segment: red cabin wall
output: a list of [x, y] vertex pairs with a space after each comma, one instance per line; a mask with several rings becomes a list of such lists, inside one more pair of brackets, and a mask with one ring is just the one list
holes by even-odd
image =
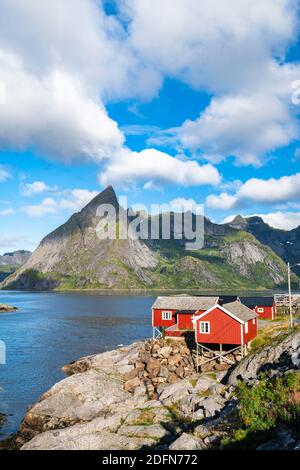
[[[253, 309], [258, 316], [263, 319], [275, 319], [276, 317], [276, 304], [274, 304], [273, 307], [265, 306], [259, 306], [254, 309]], [[263, 308], [264, 310], [264, 312], [259, 312], [258, 310], [259, 308]]]
[[[152, 326], [155, 327], [169, 327], [175, 325], [177, 322], [177, 315], [175, 310], [169, 309], [153, 309], [152, 312]], [[172, 311], [172, 319], [170, 320], [163, 320], [162, 317], [162, 312], [165, 311]]]
[[[241, 324], [236, 320], [235, 320], [217, 307], [196, 322], [196, 341], [199, 343], [224, 344], [242, 344]], [[200, 334], [200, 321], [206, 321], [210, 322], [210, 334]]]
[[178, 329], [181, 330], [186, 330], [193, 329], [192, 320], [192, 318], [193, 314], [183, 313], [178, 313]]
[[246, 324], [242, 325], [243, 329], [243, 332], [244, 344], [246, 344], [250, 341], [254, 339], [257, 335], [257, 318], [248, 321], [248, 333], [245, 333], [245, 325]]

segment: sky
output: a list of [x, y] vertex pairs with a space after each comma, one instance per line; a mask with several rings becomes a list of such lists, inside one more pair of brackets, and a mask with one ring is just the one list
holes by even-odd
[[127, 195], [128, 204], [168, 204], [171, 209], [193, 202], [204, 207], [205, 215], [218, 224], [229, 221], [236, 215], [259, 215], [273, 227], [289, 230], [300, 225], [300, 59], [299, 0], [113, 0], [109, 1], [93, 0], [0, 0], [0, 253], [22, 249], [34, 249], [45, 235], [67, 220], [72, 213], [79, 210], [108, 185], [113, 185], [118, 196]]

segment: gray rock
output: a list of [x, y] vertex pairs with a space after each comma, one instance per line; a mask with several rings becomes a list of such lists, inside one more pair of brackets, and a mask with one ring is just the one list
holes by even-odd
[[118, 431], [118, 435], [136, 438], [148, 438], [154, 440], [161, 439], [167, 436], [169, 432], [165, 427], [159, 424], [154, 424], [152, 425], [124, 425], [120, 427]]
[[276, 374], [282, 372], [299, 368], [300, 362], [300, 331], [295, 331], [290, 333], [287, 337], [275, 339], [271, 344], [244, 358], [231, 373], [228, 379], [228, 383], [231, 384], [236, 385], [239, 379], [246, 380], [256, 380], [259, 374], [267, 371], [272, 374]]
[[271, 440], [259, 446], [256, 450], [269, 451], [277, 450], [281, 450], [283, 448], [278, 440]]
[[201, 450], [205, 448], [205, 446], [201, 439], [198, 439], [191, 435], [186, 433], [183, 433], [180, 437], [173, 442], [169, 447], [169, 450]]

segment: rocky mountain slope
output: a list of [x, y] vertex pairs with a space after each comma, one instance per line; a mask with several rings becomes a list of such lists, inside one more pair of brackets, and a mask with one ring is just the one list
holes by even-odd
[[[173, 450], [220, 449], [244, 444], [249, 448], [263, 448], [290, 449], [299, 448], [300, 438], [297, 427], [300, 385], [300, 331], [296, 330], [277, 337], [275, 345], [267, 346], [252, 353], [241, 361], [234, 370], [200, 374], [192, 371], [189, 363], [185, 372], [184, 366], [187, 358], [184, 345], [156, 342], [142, 342], [101, 354], [84, 358], [65, 367], [65, 371], [72, 375], [55, 385], [29, 410], [22, 423], [18, 435], [14, 437], [14, 444], [25, 450], [68, 450], [81, 449], [110, 450], [167, 449]], [[149, 387], [155, 378], [158, 385], [155, 392], [138, 379], [146, 371], [151, 378]], [[163, 357], [169, 368], [167, 375], [163, 372], [164, 364], [156, 367], [154, 362]], [[182, 366], [182, 375], [173, 373], [169, 367], [176, 362], [175, 369]], [[274, 400], [273, 413], [269, 413], [271, 401]], [[244, 386], [237, 383], [237, 378], [243, 381]], [[274, 398], [271, 392], [275, 388]]]
[[[254, 217], [244, 218], [241, 216], [237, 216], [229, 225], [234, 228], [251, 233], [253, 236], [263, 244], [270, 247], [272, 250], [286, 262], [293, 264], [300, 260], [300, 226], [290, 231], [277, 229], [270, 226], [259, 217]], [[293, 268], [297, 274], [300, 275], [300, 268], [298, 267]]]
[[[109, 187], [95, 198], [80, 212], [73, 215], [66, 223], [44, 238], [37, 249], [26, 263], [15, 273], [4, 281], [0, 287], [6, 288], [34, 290], [69, 289], [145, 289], [197, 289], [201, 288], [256, 289], [273, 288], [285, 283], [286, 267], [282, 259], [268, 247], [262, 244], [250, 233], [225, 225], [217, 225], [204, 218], [205, 240], [204, 248], [197, 251], [189, 251], [185, 249], [185, 239], [174, 239], [174, 214], [171, 214], [171, 240], [163, 240], [161, 236], [156, 240], [121, 239], [120, 232], [122, 224], [120, 216], [115, 222], [116, 239], [100, 240], [97, 236], [97, 226], [107, 224], [107, 220], [102, 219], [95, 213], [101, 204], [111, 204], [119, 214], [124, 215], [124, 210], [120, 208], [113, 188]], [[127, 215], [129, 223], [135, 217]], [[152, 221], [149, 217], [146, 221], [149, 227]]]

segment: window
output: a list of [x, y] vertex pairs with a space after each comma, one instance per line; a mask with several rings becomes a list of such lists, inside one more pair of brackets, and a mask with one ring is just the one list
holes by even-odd
[[210, 322], [200, 322], [200, 333], [203, 334], [209, 334], [210, 332]]
[[245, 325], [245, 334], [249, 333], [248, 332], [248, 322], [246, 322]]
[[162, 311], [162, 320], [166, 320], [168, 321], [172, 320], [172, 312], [170, 311]]
[[258, 308], [257, 311], [259, 313], [263, 313], [264, 312], [264, 308]]

